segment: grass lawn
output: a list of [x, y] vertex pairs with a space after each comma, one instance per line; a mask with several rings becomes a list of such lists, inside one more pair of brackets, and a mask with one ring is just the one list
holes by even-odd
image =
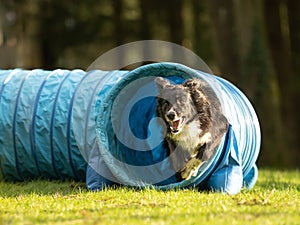
[[244, 190], [239, 194], [232, 196], [220, 193], [200, 193], [195, 190], [159, 191], [149, 189], [145, 190], [137, 190], [126, 188], [109, 189], [99, 192], [92, 192], [86, 191], [83, 185], [71, 182], [35, 181], [23, 183], [10, 183], [0, 182], [0, 225], [5, 224], [79, 224], [168, 224], [231, 224], [257, 224], [261, 225], [288, 224], [300, 224], [300, 171], [286, 171], [260, 170], [259, 180], [254, 188], [250, 191]]

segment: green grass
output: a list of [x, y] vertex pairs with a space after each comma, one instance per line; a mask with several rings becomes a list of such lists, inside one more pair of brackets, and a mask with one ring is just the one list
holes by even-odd
[[136, 190], [128, 188], [107, 189], [100, 192], [89, 192], [80, 184], [70, 182], [36, 181], [21, 183], [12, 183], [0, 182], [0, 225], [7, 224], [81, 224], [87, 225], [92, 224], [186, 224], [257, 224], [261, 225], [288, 224], [300, 224], [300, 171], [283, 171], [261, 170], [258, 182], [252, 190], [243, 190], [239, 194], [232, 196], [220, 193], [200, 193], [195, 190], [159, 191], [150, 189], [142, 190]]

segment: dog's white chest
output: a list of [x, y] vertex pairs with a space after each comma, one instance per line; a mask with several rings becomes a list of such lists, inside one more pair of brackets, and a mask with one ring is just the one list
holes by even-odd
[[184, 148], [184, 149], [193, 150], [199, 145], [201, 141], [200, 138], [199, 138], [202, 131], [200, 128], [199, 123], [200, 122], [191, 122], [193, 123], [186, 124], [179, 135], [177, 135], [176, 140], [180, 146]]

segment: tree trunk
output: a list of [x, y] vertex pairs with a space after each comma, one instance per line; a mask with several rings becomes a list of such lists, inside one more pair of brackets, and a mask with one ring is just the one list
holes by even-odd
[[39, 38], [40, 30], [40, 22], [37, 18], [39, 17], [39, 5], [35, 1], [29, 0], [29, 1], [18, 3], [16, 3], [16, 11], [18, 18], [19, 16], [18, 23], [18, 47], [17, 62], [16, 66], [29, 69], [38, 68], [41, 66], [42, 62], [40, 43], [40, 36]]
[[240, 69], [239, 67], [240, 63], [237, 46], [236, 35], [235, 30], [233, 5], [232, 1], [228, 0], [223, 1], [215, 0], [211, 0], [206, 2], [208, 10], [212, 24], [214, 36], [215, 56], [219, 66], [221, 73], [228, 79], [232, 82], [238, 84], [239, 80]]
[[298, 143], [300, 136], [300, 130], [299, 128], [300, 120], [299, 116], [300, 112], [299, 95], [300, 97], [300, 19], [299, 15], [300, 9], [300, 1], [296, 0], [287, 0], [288, 12], [289, 23], [290, 43], [292, 60], [292, 64], [293, 72], [291, 77], [289, 91], [290, 89], [290, 97], [288, 100], [293, 106], [289, 109], [291, 114], [293, 114], [289, 119], [293, 126], [290, 132], [294, 134], [292, 138], [292, 145], [294, 154], [294, 158], [295, 162], [298, 167], [300, 166], [300, 156], [299, 151], [300, 147], [299, 147]]
[[[122, 20], [123, 4], [123, 0], [112, 0], [113, 11], [113, 15], [114, 31], [113, 36], [115, 40], [115, 46], [117, 47], [124, 43], [123, 42], [124, 33]], [[123, 67], [123, 62], [125, 55], [125, 53], [121, 51], [121, 48], [119, 51], [116, 59], [118, 67]]]
[[247, 1], [237, 0], [227, 0], [223, 1], [213, 0], [208, 3], [211, 19], [213, 23], [215, 35], [216, 57], [222, 74], [240, 88], [251, 100], [258, 115], [262, 131], [262, 144], [259, 164], [271, 166], [278, 166], [283, 165], [282, 161], [288, 162], [287, 155], [282, 151], [283, 147], [282, 137], [281, 133], [282, 129], [280, 121], [279, 102], [277, 90], [277, 81], [266, 43], [266, 38], [264, 33], [262, 3], [260, 0]]
[[149, 12], [151, 9], [151, 0], [143, 0], [139, 2], [140, 10], [140, 35], [141, 39], [145, 40], [150, 39], [151, 39], [151, 25], [149, 16], [151, 12], [149, 14]]
[[114, 10], [113, 12], [114, 30], [114, 32], [115, 42], [117, 46], [122, 44], [124, 32], [123, 34], [122, 14], [123, 8], [123, 4], [122, 0], [112, 0], [113, 10]]
[[183, 17], [182, 13], [183, 7], [183, 0], [174, 0], [172, 1], [168, 1], [164, 2], [166, 11], [168, 15], [167, 16], [167, 23], [169, 27], [169, 33], [170, 37], [169, 38], [171, 42], [176, 43], [180, 45], [183, 43], [184, 32], [183, 21]]
[[193, 26], [194, 29], [192, 33], [193, 37], [190, 38], [193, 40], [193, 49], [196, 54], [202, 58], [203, 56], [203, 60], [208, 62], [212, 60], [212, 43], [211, 39], [212, 37], [211, 33], [211, 29], [209, 25], [205, 20], [208, 14], [205, 10], [204, 4], [201, 1], [197, 0], [192, 0], [191, 5], [192, 18]]
[[284, 136], [282, 132], [282, 138], [284, 142], [284, 146], [286, 150], [282, 153], [286, 155], [283, 159], [287, 159], [285, 163], [287, 167], [288, 166], [297, 165], [295, 159], [297, 158], [295, 150], [296, 144], [295, 135], [298, 131], [295, 125], [295, 119], [297, 119], [299, 112], [297, 113], [294, 108], [297, 104], [295, 102], [291, 101], [293, 93], [291, 93], [291, 88], [294, 84], [293, 83], [293, 74], [291, 57], [291, 53], [288, 48], [289, 44], [287, 42], [287, 36], [281, 28], [288, 25], [283, 23], [288, 20], [281, 17], [288, 15], [283, 15], [283, 10], [287, 7], [282, 1], [278, 0], [265, 0], [264, 10], [268, 40], [274, 66], [276, 70], [275, 72], [277, 77], [280, 95], [281, 115], [280, 113], [282, 128], [284, 131]]

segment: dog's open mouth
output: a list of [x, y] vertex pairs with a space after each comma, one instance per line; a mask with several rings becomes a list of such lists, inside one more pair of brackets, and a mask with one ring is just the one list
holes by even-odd
[[180, 132], [183, 124], [185, 120], [185, 117], [182, 117], [176, 120], [171, 121], [170, 124], [170, 128], [172, 133], [176, 134]]

